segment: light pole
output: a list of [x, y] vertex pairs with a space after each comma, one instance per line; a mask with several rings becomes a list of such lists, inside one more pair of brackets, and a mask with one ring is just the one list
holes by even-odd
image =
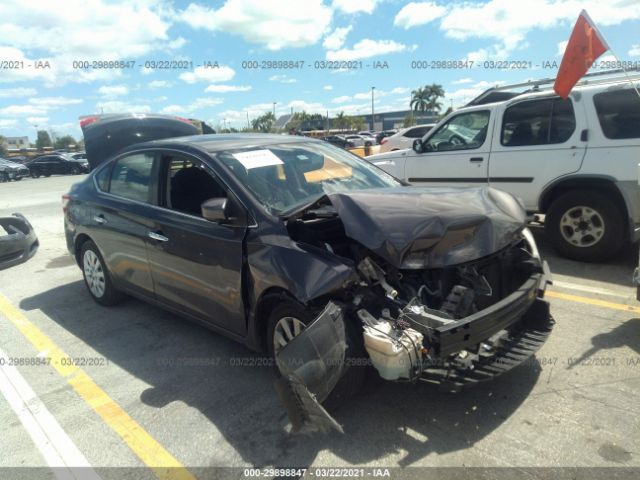
[[276, 103], [278, 102], [273, 102], [273, 115], [275, 119], [275, 115]]
[[374, 92], [375, 88], [373, 85], [371, 88], [371, 127], [370, 131], [373, 132], [374, 130]]

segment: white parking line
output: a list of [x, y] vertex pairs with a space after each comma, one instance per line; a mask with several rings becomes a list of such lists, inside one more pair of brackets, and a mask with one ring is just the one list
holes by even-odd
[[574, 283], [561, 281], [554, 279], [553, 282], [553, 286], [573, 290], [589, 293], [597, 294], [615, 297], [622, 298], [626, 299], [634, 295], [631, 289], [629, 294], [625, 294], [611, 290]]
[[25, 429], [44, 458], [48, 466], [52, 468], [53, 473], [57, 479], [100, 479], [89, 463], [33, 390], [15, 367], [10, 365], [10, 361], [4, 351], [0, 350], [0, 391], [19, 418]]

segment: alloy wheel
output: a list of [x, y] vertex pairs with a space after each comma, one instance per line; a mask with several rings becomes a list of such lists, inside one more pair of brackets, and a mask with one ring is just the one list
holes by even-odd
[[95, 297], [100, 298], [105, 294], [105, 275], [103, 267], [99, 258], [93, 250], [87, 250], [84, 255], [83, 262], [83, 268], [87, 284], [91, 292]]
[[298, 335], [300, 334], [305, 327], [305, 323], [294, 317], [287, 316], [279, 319], [275, 326], [273, 335], [274, 351], [276, 354]]
[[566, 211], [562, 216], [560, 222], [560, 230], [564, 240], [576, 247], [591, 247], [598, 243], [604, 235], [605, 231], [605, 224], [603, 218], [599, 212], [588, 206], [575, 206]]

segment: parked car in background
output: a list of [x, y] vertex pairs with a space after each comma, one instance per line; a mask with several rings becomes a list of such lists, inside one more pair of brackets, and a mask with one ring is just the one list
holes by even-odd
[[369, 146], [373, 145], [373, 143], [369, 137], [365, 137], [361, 135], [355, 134], [347, 134], [349, 135], [345, 135], [345, 138], [352, 143], [356, 147], [360, 147]]
[[86, 152], [79, 152], [75, 153], [69, 154], [74, 160], [85, 160], [87, 159]]
[[383, 138], [389, 137], [398, 133], [398, 129], [389, 129], [391, 130], [386, 130], [379, 132], [376, 136], [376, 140], [378, 144], [381, 144]]
[[19, 155], [21, 156], [13, 156], [7, 159], [10, 161], [20, 164], [24, 164], [31, 160], [31, 158], [30, 157]]
[[66, 154], [52, 154], [39, 157], [28, 163], [27, 165], [33, 178], [37, 178], [41, 176], [49, 177], [54, 174], [69, 174], [76, 175], [89, 172], [89, 165], [87, 159], [82, 159], [76, 160]]
[[376, 135], [371, 132], [367, 131], [362, 131], [357, 133], [365, 139], [365, 146], [368, 140], [369, 141], [371, 142], [369, 146], [374, 145], [376, 145], [378, 142], [376, 138]]
[[321, 139], [332, 144], [341, 148], [352, 148], [356, 146], [352, 141], [346, 139], [345, 135], [331, 135], [333, 136], [322, 137]]
[[380, 144], [380, 153], [392, 151], [412, 148], [413, 142], [416, 139], [421, 138], [433, 128], [437, 124], [422, 124], [402, 129], [395, 134], [391, 136], [381, 139]]
[[[640, 188], [638, 184], [638, 165], [640, 157], [640, 96], [621, 72], [598, 72], [589, 75], [573, 89], [568, 99], [559, 98], [552, 89], [553, 80], [503, 86], [489, 90], [463, 108], [451, 113], [421, 139], [415, 139], [415, 148], [373, 156], [368, 159], [395, 176], [414, 185], [427, 186], [468, 186], [489, 185], [511, 193], [521, 199], [528, 212], [544, 214], [545, 231], [550, 242], [559, 253], [569, 258], [586, 261], [599, 261], [615, 255], [624, 245], [640, 240]], [[637, 72], [631, 80], [640, 79]], [[495, 101], [497, 93], [501, 101]]]
[[[513, 195], [493, 189], [418, 188], [407, 186], [366, 161], [322, 141], [294, 136], [245, 134], [197, 135], [135, 144], [134, 134], [121, 141], [97, 120], [83, 129], [92, 173], [63, 196], [64, 227], [68, 249], [82, 271], [89, 295], [99, 304], [113, 305], [126, 293], [154, 303], [273, 356], [280, 375], [276, 388], [292, 419], [293, 431], [341, 428], [318, 403], [331, 398], [342, 401], [361, 386], [369, 359], [381, 377], [391, 381], [427, 381], [453, 390], [494, 378], [527, 360], [544, 344], [553, 326], [548, 303], [542, 298], [549, 279], [548, 267], [540, 257], [532, 235], [525, 227], [526, 214]], [[156, 134], [172, 135], [169, 127]]]
[[0, 157], [0, 183], [11, 181], [11, 180], [18, 181], [25, 177], [29, 176], [29, 169], [25, 166], [8, 160]]

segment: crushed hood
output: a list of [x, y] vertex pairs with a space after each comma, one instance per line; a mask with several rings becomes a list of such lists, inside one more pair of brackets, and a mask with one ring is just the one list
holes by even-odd
[[436, 268], [468, 262], [495, 253], [515, 241], [520, 235], [525, 224], [526, 212], [520, 203], [511, 194], [488, 187], [478, 188], [442, 188], [397, 187], [328, 194], [327, 196], [344, 224], [345, 232], [348, 237], [358, 242], [396, 267], [404, 269]]

